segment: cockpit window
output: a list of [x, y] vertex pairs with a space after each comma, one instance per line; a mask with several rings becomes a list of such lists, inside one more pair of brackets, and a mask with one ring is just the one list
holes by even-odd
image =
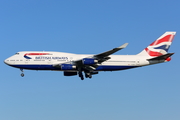
[[19, 55], [19, 53], [16, 53], [16, 55]]

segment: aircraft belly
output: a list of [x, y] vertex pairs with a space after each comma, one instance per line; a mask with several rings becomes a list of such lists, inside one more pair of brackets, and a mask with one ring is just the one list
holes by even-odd
[[56, 68], [52, 66], [54, 65], [12, 65], [10, 66], [23, 69], [36, 70], [61, 70], [61, 68]]
[[98, 67], [97, 66], [96, 71], [110, 71], [123, 70], [137, 67], [139, 66], [118, 66], [106, 65], [102, 65]]
[[103, 64], [99, 66], [95, 69], [98, 71], [111, 71], [122, 70], [138, 67], [139, 66], [136, 62], [135, 60], [130, 60], [132, 61], [125, 60], [113, 59], [113, 60], [102, 63]]
[[[36, 70], [61, 70], [61, 68], [53, 67], [53, 65], [12, 65], [10, 66], [23, 69]], [[108, 71], [123, 70], [137, 67], [139, 66], [121, 66], [107, 65], [100, 65], [102, 66], [98, 66], [95, 71]]]

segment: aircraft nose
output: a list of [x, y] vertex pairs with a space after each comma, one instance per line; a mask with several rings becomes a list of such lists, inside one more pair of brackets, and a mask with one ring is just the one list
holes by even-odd
[[6, 59], [4, 61], [5, 64], [9, 65], [9, 62], [8, 61], [10, 60]]

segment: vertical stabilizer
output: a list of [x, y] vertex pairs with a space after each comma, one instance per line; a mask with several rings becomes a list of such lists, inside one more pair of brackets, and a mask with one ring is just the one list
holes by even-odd
[[137, 55], [139, 55], [152, 57], [156, 57], [167, 54], [168, 51], [175, 35], [177, 33], [175, 32], [165, 32], [165, 33], [152, 43], [141, 52]]

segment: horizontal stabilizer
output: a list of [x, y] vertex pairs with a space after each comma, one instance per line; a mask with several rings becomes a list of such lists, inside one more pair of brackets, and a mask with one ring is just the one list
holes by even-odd
[[165, 60], [174, 54], [175, 53], [167, 53], [167, 54], [156, 57], [149, 59], [147, 60]]

